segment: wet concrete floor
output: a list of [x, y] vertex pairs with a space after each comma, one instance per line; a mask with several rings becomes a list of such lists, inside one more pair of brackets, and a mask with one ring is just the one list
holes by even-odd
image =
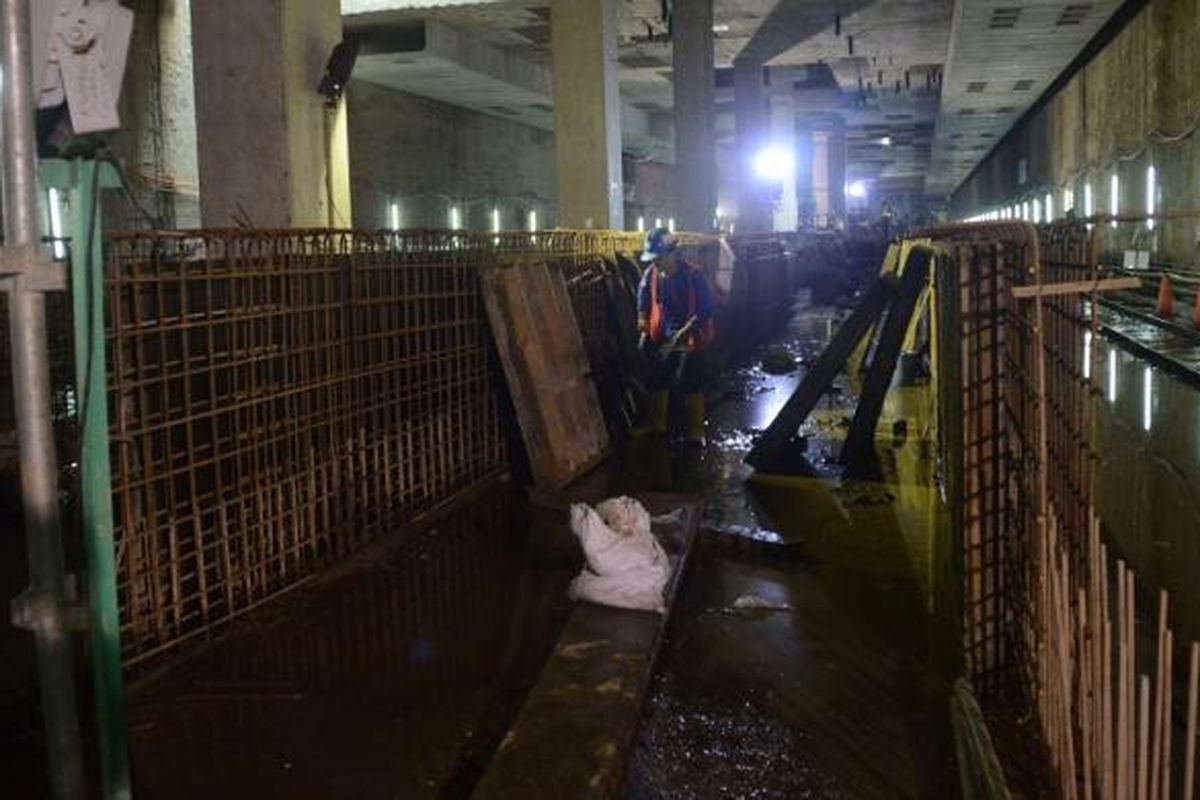
[[404, 536], [401, 544], [379, 547], [322, 584], [293, 591], [280, 601], [251, 615], [208, 649], [130, 692], [130, 734], [138, 798], [413, 798], [466, 795], [505, 732], [550, 651], [570, 610], [564, 593], [572, 564], [532, 560], [510, 533], [524, 525], [511, 519], [507, 485], [500, 482], [461, 506]]
[[[893, 391], [880, 430], [902, 415], [909, 422], [906, 440], [881, 443], [887, 484], [865, 483], [840, 478], [836, 458], [853, 399], [847, 385], [827, 398], [806, 426], [809, 439], [807, 477], [754, 479], [742, 461], [756, 431], [768, 425], [803, 373], [774, 377], [753, 363], [728, 375], [723, 398], [711, 412], [711, 443], [702, 454], [673, 449], [660, 442], [635, 442], [624, 454], [612, 488], [632, 491], [644, 487], [701, 493], [707, 504], [701, 536], [747, 534], [799, 544], [800, 558], [778, 559], [767, 549], [731, 557], [710, 554], [697, 560], [683, 586], [659, 665], [630, 774], [628, 796], [635, 798], [955, 797], [958, 790], [948, 723], [946, 671], [937, 668], [937, 630], [933, 613], [936, 540], [944, 520], [937, 503], [929, 441], [921, 438], [932, 396], [928, 389]], [[837, 312], [801, 303], [778, 344], [803, 360], [816, 356], [835, 327]]]
[[[906, 439], [883, 446], [888, 485], [841, 480], [835, 458], [852, 398], [848, 386], [828, 398], [809, 423], [807, 478], [753, 479], [742, 461], [755, 432], [768, 424], [802, 374], [768, 375], [753, 361], [728, 373], [711, 412], [711, 445], [702, 452], [674, 448], [661, 441], [638, 441], [620, 451], [608, 476], [609, 493], [696, 493], [706, 502], [702, 536], [724, 540], [754, 538], [791, 543], [786, 560], [753, 548], [734, 554], [702, 550], [679, 596], [631, 764], [626, 795], [633, 798], [951, 797], [956, 793], [944, 681], [936, 663], [932, 616], [938, 512], [922, 418], [929, 392], [894, 391], [885, 414], [910, 420]], [[575, 562], [532, 556], [519, 535], [531, 526], [505, 486], [499, 485], [331, 575], [247, 616], [194, 656], [140, 682], [129, 696], [132, 756], [138, 798], [407, 798], [467, 796], [518, 711], [571, 610], [564, 593]], [[777, 343], [801, 360], [814, 357], [836, 326], [838, 312], [802, 305]]]

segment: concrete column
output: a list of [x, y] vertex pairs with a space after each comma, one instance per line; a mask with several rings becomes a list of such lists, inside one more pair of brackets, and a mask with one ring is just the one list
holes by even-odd
[[832, 211], [837, 227], [843, 227], [846, 220], [846, 173], [847, 151], [845, 139], [845, 125], [840, 116], [834, 119], [829, 130], [828, 151], [829, 165], [828, 169]]
[[[791, 94], [770, 98], [770, 114], [771, 142], [772, 146], [781, 148], [792, 154], [793, 164], [799, 161], [799, 150], [797, 146], [795, 101]], [[773, 231], [795, 231], [798, 226], [798, 192], [797, 169], [792, 169], [783, 177], [777, 201], [771, 209]]]
[[551, 0], [551, 35], [558, 215], [559, 226], [567, 228], [624, 228], [620, 106], [617, 67], [617, 29], [616, 0]]
[[815, 216], [818, 225], [840, 225], [845, 222], [846, 212], [845, 182], [846, 178], [846, 150], [844, 124], [840, 118], [823, 122], [812, 132], [812, 180]]
[[714, 82], [713, 0], [690, 0], [676, 5], [672, 18], [673, 46], [674, 116], [676, 178], [676, 204], [680, 229], [692, 231], [709, 231], [713, 228], [717, 203], [717, 183]]
[[829, 163], [829, 132], [824, 130], [814, 130], [812, 134], [812, 159], [811, 163], [814, 221], [818, 226], [828, 225], [834, 214], [830, 186]]
[[763, 65], [756, 61], [734, 61], [734, 74], [735, 123], [737, 142], [736, 178], [738, 189], [737, 232], [745, 233], [769, 230], [770, 222], [763, 184], [754, 173], [754, 158], [764, 145], [764, 116]]
[[806, 124], [798, 127], [796, 136], [797, 168], [797, 185], [796, 189], [798, 209], [798, 220], [805, 225], [812, 224], [816, 213], [814, 189], [813, 156], [814, 143], [812, 126]]
[[342, 37], [340, 0], [206, 0], [191, 3], [201, 217], [205, 226], [222, 227], [245, 215], [256, 228], [350, 226], [351, 214], [345, 102], [329, 110], [317, 90], [329, 54]]

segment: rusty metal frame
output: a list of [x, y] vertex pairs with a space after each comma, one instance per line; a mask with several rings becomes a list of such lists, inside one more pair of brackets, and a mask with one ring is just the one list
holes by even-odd
[[126, 664], [134, 665], [285, 591], [449, 495], [504, 468], [506, 458], [488, 337], [477, 281], [477, 244], [448, 234], [387, 235], [331, 232], [240, 233], [119, 236], [109, 243], [110, 389], [115, 447], [114, 496], [117, 510], [118, 576]]
[[[147, 663], [309, 579], [464, 488], [508, 468], [497, 372], [478, 280], [481, 267], [498, 258], [548, 261], [564, 272], [595, 374], [602, 380], [616, 340], [602, 282], [616, 253], [638, 251], [640, 235], [608, 231], [547, 231], [486, 234], [451, 231], [218, 230], [117, 234], [108, 240], [106, 286], [119, 594], [125, 666], [142, 670]], [[697, 257], [715, 257], [716, 239], [686, 234], [681, 244]]]

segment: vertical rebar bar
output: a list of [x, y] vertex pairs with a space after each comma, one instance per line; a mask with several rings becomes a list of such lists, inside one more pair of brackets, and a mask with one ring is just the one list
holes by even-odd
[[[30, 614], [27, 620], [35, 634], [44, 727], [48, 751], [53, 795], [58, 798], [82, 797], [84, 785], [71, 637], [64, 624], [65, 577], [57, 480], [57, 460], [52, 429], [44, 296], [19, 277], [9, 297], [14, 402], [21, 459], [21, 485], [30, 577]], [[11, 253], [22, 247], [29, 256], [35, 252], [39, 239], [38, 192], [30, 31], [30, 0], [0, 0], [0, 25], [2, 32], [0, 63], [4, 79], [1, 118], [3, 145], [3, 204], [5, 243]]]

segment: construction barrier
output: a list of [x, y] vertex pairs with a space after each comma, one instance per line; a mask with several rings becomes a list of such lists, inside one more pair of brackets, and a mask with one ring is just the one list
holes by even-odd
[[[193, 638], [207, 636], [231, 619], [310, 579], [471, 486], [512, 467], [512, 436], [478, 280], [482, 266], [500, 260], [550, 262], [563, 273], [600, 395], [618, 396], [627, 380], [642, 235], [615, 231], [550, 231], [483, 234], [454, 231], [202, 230], [115, 234], [106, 241], [105, 293], [112, 471], [122, 655], [127, 669], [139, 670]], [[790, 298], [786, 258], [740, 260], [733, 268], [733, 288], [719, 308], [722, 330], [733, 341], [758, 322], [765, 303], [777, 312]], [[51, 331], [64, 340], [52, 352], [53, 387], [65, 491], [73, 493], [75, 401], [69, 305], [51, 296]], [[715, 278], [723, 246], [714, 237], [680, 234], [685, 258]], [[629, 422], [611, 402], [603, 410], [612, 425]], [[760, 247], [782, 252], [765, 237]], [[9, 475], [19, 463], [11, 452]]]

